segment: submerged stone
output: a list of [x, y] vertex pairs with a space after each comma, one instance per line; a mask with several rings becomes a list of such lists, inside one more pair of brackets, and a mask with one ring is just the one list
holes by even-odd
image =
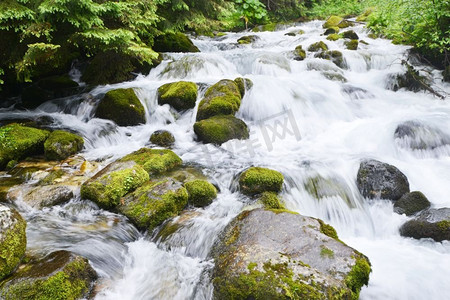
[[145, 123], [145, 110], [132, 88], [125, 89], [118, 89], [107, 92], [100, 102], [95, 113], [95, 117], [112, 120], [119, 126], [133, 126]]
[[450, 136], [438, 129], [421, 123], [417, 121], [406, 121], [406, 122], [399, 124], [396, 129], [394, 135], [396, 141], [399, 145], [404, 148], [408, 148], [414, 150], [432, 150], [441, 147], [450, 146]]
[[314, 57], [323, 59], [330, 60], [339, 67], [341, 68], [345, 68], [346, 67], [342, 53], [342, 52], [336, 50], [333, 50], [329, 51], [325, 51], [317, 53], [316, 53]]
[[182, 33], [178, 32], [176, 33], [166, 33], [155, 38], [154, 42], [153, 49], [158, 52], [201, 52], [186, 35]]
[[17, 267], [21, 261], [25, 253], [27, 241], [26, 240], [26, 222], [16, 210], [0, 203], [0, 280], [12, 273]]
[[424, 194], [418, 191], [414, 191], [409, 193], [404, 194], [399, 200], [394, 203], [394, 212], [401, 214], [405, 214], [409, 216], [413, 215], [425, 209], [429, 208], [431, 204]]
[[156, 145], [163, 147], [170, 147], [175, 143], [175, 139], [173, 135], [169, 131], [165, 130], [158, 130], [153, 133], [152, 134], [150, 138], [150, 142]]
[[83, 149], [84, 141], [82, 137], [78, 135], [60, 130], [57, 130], [52, 132], [44, 144], [44, 149], [45, 157], [50, 160], [63, 160], [74, 154], [75, 154]]
[[196, 103], [197, 95], [197, 85], [193, 82], [180, 81], [162, 85], [158, 89], [158, 105], [168, 104], [178, 111], [194, 108]]
[[61, 250], [52, 253], [40, 260], [32, 260], [28, 263], [22, 266], [14, 275], [0, 283], [0, 294], [1, 298], [6, 300], [29, 299], [75, 300], [76, 299], [87, 298], [97, 277], [95, 270], [91, 267], [87, 259], [69, 252]]
[[240, 176], [239, 181], [239, 185], [241, 192], [245, 194], [250, 196], [258, 194], [265, 192], [275, 192], [277, 193], [281, 191], [282, 186], [284, 179], [283, 175], [277, 171], [265, 168], [257, 167], [252, 167], [244, 171]]
[[320, 200], [329, 197], [339, 197], [343, 200], [349, 205], [353, 205], [352, 204], [351, 190], [344, 184], [336, 178], [327, 178], [318, 175], [308, 178], [304, 183], [304, 187], [308, 193], [318, 200]]
[[395, 201], [401, 198], [405, 194], [409, 192], [409, 183], [407, 177], [398, 169], [394, 166], [375, 160], [367, 160], [362, 162], [361, 162], [357, 177], [357, 185], [360, 192], [364, 197], [371, 199], [387, 199]]
[[270, 210], [257, 209], [250, 211], [244, 211], [233, 220], [224, 230], [219, 237], [212, 250], [212, 256], [216, 262], [212, 274], [212, 280], [214, 287], [213, 299], [358, 299], [360, 289], [363, 285], [367, 285], [371, 269], [369, 261], [364, 255], [342, 243], [334, 237], [330, 237], [322, 232], [322, 222], [316, 219], [299, 215], [285, 210]]
[[229, 140], [236, 139], [247, 139], [249, 136], [249, 131], [247, 126], [245, 122], [231, 115], [219, 116], [215, 116], [208, 119], [199, 121], [194, 124], [194, 131], [197, 136], [198, 140], [204, 143], [211, 143], [219, 145]]
[[422, 212], [414, 219], [409, 221], [402, 225], [400, 229], [400, 233], [402, 236], [415, 238], [416, 239], [427, 238], [431, 238], [438, 242], [445, 240], [450, 240], [450, 208], [441, 208], [439, 209], [430, 209]]

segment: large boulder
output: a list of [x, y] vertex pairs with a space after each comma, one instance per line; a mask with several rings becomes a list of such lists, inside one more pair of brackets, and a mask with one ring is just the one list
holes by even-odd
[[45, 157], [50, 160], [63, 160], [76, 153], [82, 150], [84, 144], [84, 140], [81, 136], [68, 132], [60, 130], [57, 130], [52, 132], [44, 144], [44, 149]]
[[175, 139], [173, 135], [169, 131], [165, 130], [158, 130], [154, 132], [153, 132], [150, 138], [150, 142], [156, 145], [167, 148], [172, 146], [175, 142]]
[[450, 208], [441, 208], [439, 209], [430, 209], [422, 212], [414, 219], [409, 221], [402, 225], [400, 229], [400, 233], [402, 236], [415, 238], [416, 239], [427, 238], [431, 238], [438, 242], [445, 240], [450, 240]]
[[249, 131], [247, 125], [241, 120], [231, 115], [218, 115], [220, 116], [215, 116], [208, 119], [199, 121], [194, 124], [194, 131], [200, 141], [204, 143], [211, 143], [219, 145], [229, 140], [236, 139], [247, 139], [249, 136]]
[[88, 298], [97, 277], [95, 270], [91, 267], [87, 259], [66, 251], [61, 250], [52, 253], [40, 260], [32, 260], [28, 263], [24, 265], [12, 276], [0, 283], [0, 298], [7, 300], [24, 299], [41, 299], [64, 300], [72, 300], [84, 298]]
[[401, 214], [405, 214], [409, 216], [413, 215], [425, 209], [429, 208], [431, 204], [424, 194], [418, 191], [414, 191], [409, 193], [404, 194], [399, 200], [394, 203], [394, 212]]
[[186, 182], [184, 185], [188, 193], [188, 203], [194, 206], [199, 207], [203, 207], [211, 204], [213, 200], [217, 197], [217, 191], [216, 187], [207, 181], [198, 179], [192, 181]]
[[417, 121], [406, 121], [406, 122], [399, 124], [396, 129], [394, 135], [396, 141], [400, 146], [405, 148], [409, 148], [413, 150], [432, 150], [437, 148], [446, 146], [450, 146], [450, 136], [438, 129], [424, 124], [422, 124]]
[[371, 269], [369, 260], [362, 254], [339, 241], [333, 228], [316, 219], [299, 215], [288, 211], [255, 209], [256, 210], [242, 212], [226, 227], [211, 251], [215, 266], [212, 272], [212, 280], [214, 287], [213, 299], [358, 299], [361, 287], [368, 284], [369, 276]]
[[25, 253], [26, 247], [26, 222], [16, 210], [0, 203], [0, 280], [12, 273], [17, 267], [21, 261]]
[[250, 79], [246, 78], [239, 77], [235, 79], [234, 80], [234, 81], [237, 85], [240, 92], [242, 98], [244, 97], [245, 93], [253, 87], [253, 83]]
[[181, 166], [182, 162], [181, 158], [172, 151], [165, 149], [156, 149], [142, 148], [132, 153], [131, 153], [120, 159], [121, 162], [133, 161], [143, 167], [150, 175], [154, 175], [163, 173], [174, 169]]
[[238, 110], [240, 106], [241, 102], [241, 93], [238, 86], [235, 81], [226, 79], [220, 81], [207, 89], [204, 97], [201, 101], [198, 108], [196, 120], [198, 121], [209, 118], [213, 116], [220, 115], [234, 115]]
[[162, 223], [167, 219], [178, 215], [188, 203], [188, 192], [182, 185], [182, 183], [171, 178], [162, 178], [158, 179], [154, 179], [122, 198], [116, 209], [125, 216], [140, 229], [145, 230], [151, 230]]
[[275, 192], [277, 193], [281, 191], [282, 186], [284, 179], [283, 175], [277, 171], [265, 168], [257, 167], [251, 167], [242, 173], [239, 178], [239, 183], [240, 191], [245, 194], [250, 196], [258, 194], [265, 192]]
[[133, 126], [145, 123], [145, 110], [132, 88], [125, 89], [118, 89], [107, 92], [101, 100], [94, 115], [99, 118], [108, 119], [113, 121], [120, 126]]
[[323, 28], [329, 28], [333, 27], [344, 28], [351, 26], [351, 23], [341, 17], [337, 16], [330, 16], [323, 25]]
[[154, 41], [153, 50], [160, 52], [200, 52], [200, 51], [185, 34], [179, 32], [175, 33], [167, 33], [163, 35], [157, 37]]
[[404, 194], [409, 192], [409, 183], [407, 177], [398, 169], [394, 166], [375, 160], [367, 160], [362, 162], [361, 162], [357, 177], [357, 185], [360, 192], [364, 197], [371, 199], [382, 199], [397, 200], [401, 198]]
[[126, 194], [134, 190], [145, 182], [149, 180], [149, 175], [147, 171], [134, 161], [124, 161], [122, 162], [114, 162], [110, 164], [84, 183], [82, 184], [80, 192], [82, 198], [91, 200], [97, 203], [100, 207], [107, 208], [112, 208], [119, 204], [120, 199]]
[[178, 111], [194, 108], [196, 101], [198, 92], [197, 91], [197, 85], [193, 82], [180, 81], [162, 85], [158, 89], [158, 105], [168, 104]]
[[49, 135], [49, 131], [27, 127], [13, 123], [0, 128], [0, 170], [5, 168], [8, 162], [12, 160], [19, 160], [29, 156], [40, 154], [44, 152], [44, 143]]

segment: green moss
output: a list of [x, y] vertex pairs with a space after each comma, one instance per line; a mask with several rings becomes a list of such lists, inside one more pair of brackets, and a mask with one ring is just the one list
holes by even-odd
[[170, 83], [162, 85], [158, 89], [158, 105], [168, 104], [177, 110], [180, 111], [196, 107], [195, 106], [198, 92], [197, 89], [197, 85], [193, 82], [180, 81], [178, 82]]
[[[26, 222], [21, 216], [15, 209], [11, 209], [11, 216], [1, 216], [7, 218], [9, 222], [14, 222], [13, 225], [4, 229], [2, 228], [0, 244], [0, 279], [1, 279], [10, 274], [19, 264], [23, 257], [25, 253], [26, 247]], [[5, 214], [7, 211], [0, 211], [0, 214]]]
[[6, 170], [10, 170], [14, 168], [18, 163], [18, 161], [16, 160], [12, 160], [8, 162], [5, 168]]
[[263, 192], [261, 195], [261, 197], [259, 199], [266, 209], [286, 209], [282, 201], [275, 192]]
[[238, 39], [237, 42], [240, 44], [250, 44], [256, 41], [258, 37], [254, 35], [250, 35], [248, 36], [244, 36]]
[[320, 256], [323, 257], [330, 258], [330, 259], [334, 258], [334, 252], [333, 250], [326, 247], [322, 245], [321, 248]]
[[82, 150], [84, 143], [83, 138], [77, 135], [72, 133], [59, 130], [55, 130], [57, 131], [52, 132], [44, 144], [44, 149], [45, 157], [49, 160], [63, 160], [76, 153]]
[[269, 211], [273, 212], [277, 214], [286, 213], [297, 215], [299, 215], [299, 213], [286, 209], [266, 209]]
[[166, 33], [158, 37], [154, 40], [153, 50], [160, 52], [200, 52], [200, 51], [185, 34], [178, 32], [176, 33]]
[[22, 159], [26, 157], [43, 153], [45, 141], [49, 135], [48, 131], [23, 126], [13, 123], [0, 128], [0, 169], [3, 169], [9, 161]]
[[168, 131], [164, 130], [158, 130], [153, 133], [150, 138], [150, 142], [156, 145], [163, 147], [170, 147], [175, 143], [175, 139], [173, 135]]
[[359, 299], [359, 294], [360, 290], [363, 285], [367, 285], [369, 281], [369, 276], [371, 272], [371, 267], [370, 263], [366, 257], [362, 255], [357, 256], [359, 257], [355, 257], [355, 263], [345, 279], [346, 286], [352, 291], [352, 299], [355, 300]]
[[328, 50], [328, 46], [322, 41], [320, 41], [312, 44], [308, 47], [308, 51], [313, 52], [324, 51]]
[[255, 167], [251, 167], [242, 173], [239, 179], [239, 184], [241, 192], [247, 195], [252, 195], [259, 194], [263, 192], [280, 192], [282, 187], [283, 181], [284, 180], [283, 176], [280, 172], [273, 170], [265, 168]]
[[253, 83], [250, 79], [246, 78], [239, 77], [233, 80], [237, 84], [241, 97], [244, 97], [246, 91], [249, 90], [253, 87]]
[[446, 231], [450, 229], [450, 221], [448, 220], [442, 220], [444, 221], [437, 222], [437, 224], [438, 228], [442, 231]]
[[350, 50], [357, 50], [359, 42], [357, 42], [359, 41], [355, 39], [350, 41], [345, 41], [344, 43], [347, 49]]
[[298, 60], [304, 60], [306, 57], [306, 52], [302, 47], [301, 45], [300, 45], [296, 47], [294, 51], [295, 59]]
[[342, 68], [346, 67], [345, 66], [343, 56], [341, 52], [336, 50], [333, 50], [329, 51], [325, 51], [315, 54], [315, 57], [324, 59], [329, 60], [330, 60], [339, 67]]
[[351, 25], [350, 24], [350, 23], [342, 18], [343, 17], [335, 16], [330, 16], [326, 21], [323, 26], [323, 28], [337, 27], [341, 28], [345, 28]]
[[325, 32], [324, 31], [324, 35], [336, 34], [339, 33], [340, 29], [338, 28], [340, 27], [335, 26], [327, 28]]
[[326, 224], [326, 223], [319, 219], [316, 220], [320, 223], [320, 232], [334, 239], [339, 240], [336, 230], [330, 225]]
[[231, 115], [225, 116], [218, 115], [220, 116], [215, 116], [208, 119], [199, 121], [194, 124], [194, 131], [200, 141], [204, 143], [212, 143], [218, 145], [220, 145], [225, 142], [232, 139], [247, 139], [249, 136], [249, 132], [246, 124], [241, 120]]
[[174, 169], [181, 166], [182, 162], [181, 158], [176, 155], [173, 151], [165, 149], [154, 149], [142, 148], [120, 159], [120, 161], [133, 161], [140, 165], [150, 174], [160, 174]]
[[328, 72], [322, 72], [322, 75], [326, 78], [333, 81], [347, 82], [347, 80], [342, 74], [335, 72], [330, 71]]
[[0, 202], [7, 202], [7, 196], [10, 188], [16, 185], [20, 184], [24, 182], [24, 179], [19, 177], [0, 177]]
[[120, 126], [132, 126], [145, 123], [145, 110], [132, 88], [126, 89], [118, 89], [107, 92], [99, 104], [95, 113], [95, 116], [99, 118], [108, 119], [113, 121]]
[[55, 180], [62, 177], [65, 173], [62, 169], [58, 169], [56, 170], [52, 170], [49, 174], [39, 181], [38, 185], [49, 185], [53, 184]]
[[188, 202], [188, 191], [183, 187], [176, 189], [167, 189], [166, 187], [169, 182], [165, 180], [155, 182], [150, 182], [142, 186], [135, 191], [118, 207], [119, 211], [126, 216], [139, 228], [145, 230], [151, 230], [161, 224], [167, 219], [178, 215], [187, 204]]
[[341, 38], [342, 37], [338, 34], [332, 34], [328, 35], [326, 39], [331, 41], [335, 41]]
[[149, 180], [149, 174], [139, 165], [132, 166], [133, 167], [108, 173], [100, 177], [89, 180], [82, 185], [80, 190], [82, 198], [89, 199], [96, 202], [100, 207], [111, 208], [119, 204], [121, 197], [134, 190], [145, 182]]
[[375, 11], [375, 7], [367, 7], [364, 12], [356, 18], [356, 21], [359, 22], [365, 22], [369, 16], [370, 15]]
[[207, 181], [203, 180], [196, 180], [185, 183], [184, 186], [189, 194], [188, 203], [198, 207], [203, 207], [209, 205], [217, 196], [217, 189], [212, 184]]

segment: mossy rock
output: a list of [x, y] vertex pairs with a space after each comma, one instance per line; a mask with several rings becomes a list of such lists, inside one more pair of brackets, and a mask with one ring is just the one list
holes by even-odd
[[313, 52], [324, 51], [328, 50], [328, 46], [322, 41], [320, 41], [312, 44], [308, 47], [308, 51]]
[[342, 37], [338, 34], [332, 34], [328, 35], [326, 39], [331, 41], [335, 41], [341, 38]]
[[12, 123], [0, 128], [0, 169], [4, 169], [10, 160], [15, 160], [17, 161], [26, 157], [41, 154], [44, 152], [44, 143], [50, 133], [48, 131], [27, 127], [14, 123]]
[[417, 70], [411, 65], [406, 62], [402, 62], [406, 69], [405, 73], [399, 74], [393, 78], [395, 83], [391, 88], [392, 90], [397, 91], [402, 88], [404, 88], [410, 91], [417, 92], [422, 90], [425, 91], [433, 91], [430, 85], [430, 82], [427, 77], [420, 75], [418, 70]]
[[132, 80], [136, 77], [136, 73], [148, 74], [151, 68], [159, 64], [162, 57], [159, 57], [150, 61], [143, 61], [139, 58], [135, 56], [114, 51], [102, 51], [96, 55], [88, 64], [82, 75], [81, 80], [89, 84], [96, 85], [101, 85], [118, 83]]
[[330, 16], [323, 25], [323, 28], [329, 28], [333, 27], [344, 28], [351, 26], [351, 23], [341, 17], [337, 16]]
[[233, 80], [237, 85], [242, 99], [244, 97], [245, 93], [253, 87], [253, 83], [250, 79], [246, 78], [239, 77]]
[[339, 27], [335, 26], [331, 27], [330, 27], [325, 30], [324, 35], [337, 34], [338, 34], [340, 30]]
[[180, 81], [178, 82], [170, 83], [162, 85], [158, 89], [158, 104], [161, 105], [168, 104], [178, 111], [181, 111], [193, 108], [195, 107], [198, 92], [197, 89], [197, 85], [193, 82]]
[[[13, 176], [9, 177], [11, 176], [6, 177], [2, 176], [1, 178], [0, 176], [0, 202], [9, 202], [9, 200], [7, 196], [9, 191], [11, 188], [24, 182], [26, 180], [23, 178]], [[9, 162], [13, 162], [15, 161], [11, 161]]]
[[246, 124], [241, 120], [233, 116], [229, 115], [227, 116], [215, 116], [208, 119], [199, 121], [194, 124], [194, 131], [197, 136], [198, 140], [204, 143], [211, 143], [219, 145], [229, 140], [236, 139], [247, 139], [249, 136], [249, 131]]
[[438, 209], [429, 209], [422, 212], [416, 217], [402, 225], [400, 229], [400, 233], [402, 236], [415, 238], [416, 239], [426, 238], [430, 238], [438, 242], [445, 240], [450, 240], [450, 208], [442, 208]]
[[350, 41], [345, 41], [344, 43], [347, 49], [350, 50], [357, 50], [359, 42], [357, 42], [359, 41], [355, 39]]
[[26, 240], [26, 222], [18, 212], [14, 209], [0, 203], [0, 271], [0, 280], [12, 273], [17, 267], [21, 261], [25, 253], [27, 241]]
[[118, 89], [107, 92], [100, 102], [95, 113], [95, 117], [112, 120], [119, 126], [132, 126], [145, 123], [145, 110], [132, 88], [125, 89]]
[[5, 300], [28, 299], [74, 300], [88, 297], [92, 289], [94, 281], [98, 278], [94, 269], [90, 265], [87, 259], [76, 255], [66, 251], [57, 251], [50, 254], [41, 260], [32, 260], [28, 263], [24, 265], [11, 277], [0, 283], [0, 297]]
[[234, 115], [238, 110], [240, 106], [241, 102], [241, 93], [238, 85], [235, 81], [231, 80], [222, 80], [207, 89], [205, 96], [201, 101], [198, 108], [196, 120], [198, 121], [209, 118], [213, 116], [222, 115]]
[[170, 178], [162, 178], [160, 179], [155, 179], [138, 188], [132, 193], [122, 198], [120, 203], [117, 207], [118, 211], [129, 218], [132, 223], [136, 225], [139, 229], [146, 230], [152, 230], [161, 224], [167, 219], [178, 215], [188, 203], [188, 193], [181, 183]]
[[297, 31], [292, 31], [285, 34], [285, 36], [293, 36], [305, 34], [305, 31], [303, 30], [295, 30]]
[[21, 97], [22, 104], [21, 102], [22, 107], [29, 109], [33, 109], [46, 102], [55, 98], [52, 92], [45, 90], [37, 85], [38, 84], [34, 84], [32, 85], [27, 87], [23, 89]]
[[343, 75], [337, 72], [329, 71], [325, 71], [327, 72], [322, 72], [322, 75], [326, 78], [333, 81], [337, 81], [342, 82], [344, 83], [348, 81]]
[[343, 31], [342, 36], [345, 38], [353, 40], [359, 40], [359, 36], [352, 30], [349, 30], [344, 32]]
[[205, 180], [193, 180], [195, 181], [190, 181], [184, 184], [189, 196], [188, 199], [188, 203], [194, 206], [199, 207], [203, 207], [207, 206], [212, 203], [212, 202], [217, 196], [217, 190], [214, 185]]
[[84, 183], [82, 184], [80, 192], [82, 198], [91, 200], [98, 204], [100, 207], [107, 208], [113, 208], [119, 204], [121, 197], [134, 190], [149, 180], [149, 174], [144, 168], [132, 161], [128, 161], [126, 162], [115, 162], [110, 164]]
[[349, 189], [347, 185], [337, 178], [326, 178], [320, 175], [316, 175], [307, 179], [304, 183], [304, 187], [308, 193], [318, 200], [321, 200], [330, 197], [339, 197], [345, 201], [349, 206], [352, 204], [351, 197], [352, 192]]
[[272, 32], [276, 30], [280, 27], [281, 24], [275, 23], [270, 23], [268, 24], [260, 25], [252, 29], [253, 32], [258, 32], [267, 31]]
[[78, 135], [68, 132], [60, 130], [57, 130], [52, 132], [44, 144], [44, 149], [45, 157], [50, 160], [63, 160], [74, 154], [75, 154], [83, 149], [84, 141], [82, 137]]
[[157, 37], [154, 41], [153, 50], [160, 52], [201, 52], [186, 35], [182, 33], [178, 32], [176, 33], [167, 33], [163, 35]]
[[301, 45], [300, 45], [296, 47], [294, 51], [294, 59], [300, 61], [304, 60], [306, 57], [306, 52], [302, 47]]
[[339, 67], [341, 68], [345, 68], [344, 58], [343, 57], [342, 52], [341, 52], [337, 50], [329, 50], [331, 51], [327, 51], [316, 53], [314, 57], [323, 59], [330, 60]]
[[372, 39], [378, 39], [379, 37], [379, 35], [375, 33], [369, 33], [367, 36]]
[[259, 38], [258, 36], [254, 35], [250, 35], [248, 36], [244, 36], [238, 39], [237, 42], [240, 44], [250, 44], [258, 40]]
[[405, 214], [409, 216], [413, 215], [421, 211], [429, 208], [431, 204], [424, 194], [418, 191], [414, 191], [409, 193], [404, 194], [399, 200], [394, 203], [394, 212], [401, 214]]
[[275, 192], [277, 193], [281, 191], [282, 186], [284, 179], [283, 175], [277, 171], [265, 168], [257, 167], [252, 167], [244, 171], [240, 176], [239, 181], [240, 191], [245, 194], [250, 196], [258, 194], [265, 192]]
[[150, 175], [154, 175], [159, 174], [173, 170], [181, 166], [182, 162], [181, 158], [172, 151], [167, 149], [154, 149], [142, 148], [132, 153], [127, 155], [119, 160], [122, 162], [133, 161], [144, 168]]
[[283, 202], [275, 192], [263, 192], [259, 198], [259, 200], [265, 209], [285, 210], [286, 208]]
[[211, 254], [215, 261], [215, 265], [212, 271], [212, 282], [214, 286], [213, 299], [354, 299], [358, 299], [361, 287], [368, 284], [371, 268], [369, 260], [365, 256], [336, 239], [321, 232], [322, 224], [319, 220], [283, 210], [273, 210], [255, 209], [250, 211], [245, 211], [240, 214], [225, 228], [212, 248]]
[[75, 88], [79, 86], [77, 82], [73, 81], [68, 75], [61, 75], [59, 76], [53, 76], [45, 78], [42, 79], [38, 81], [38, 86], [46, 90], [55, 91], [66, 89], [68, 89]]
[[173, 146], [174, 142], [175, 144], [175, 139], [173, 135], [169, 131], [163, 130], [158, 130], [153, 133], [152, 134], [150, 138], [150, 142], [156, 145], [167, 148]]

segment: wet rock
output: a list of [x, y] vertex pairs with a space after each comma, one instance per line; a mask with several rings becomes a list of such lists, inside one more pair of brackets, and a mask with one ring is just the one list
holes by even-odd
[[312, 44], [308, 47], [308, 51], [313, 52], [325, 51], [328, 50], [328, 47], [324, 42], [320, 41]]
[[395, 202], [394, 207], [394, 211], [399, 214], [405, 214], [409, 216], [413, 215], [425, 209], [429, 208], [431, 204], [424, 194], [418, 191], [414, 191], [409, 193], [404, 194], [399, 200]]
[[193, 82], [180, 81], [178, 82], [170, 83], [162, 85], [158, 89], [158, 105], [168, 104], [178, 111], [182, 111], [187, 109], [194, 108], [196, 101], [198, 92], [197, 91], [197, 85]]
[[335, 237], [328, 236], [323, 232], [336, 232], [332, 230], [321, 230], [332, 227], [316, 219], [299, 215], [288, 211], [255, 209], [256, 210], [242, 212], [225, 228], [212, 250], [212, 256], [215, 261], [215, 266], [212, 272], [212, 280], [214, 287], [214, 299], [357, 299], [362, 285], [367, 285], [371, 269], [369, 261], [365, 256], [341, 242]]
[[396, 141], [400, 146], [404, 148], [408, 148], [414, 150], [432, 150], [440, 147], [449, 146], [450, 144], [450, 136], [440, 130], [421, 123], [416, 121], [408, 121], [399, 125], [396, 129], [394, 135]]
[[95, 270], [90, 265], [87, 259], [76, 255], [67, 251], [57, 251], [52, 253], [40, 260], [32, 260], [28, 263], [22, 266], [14, 275], [0, 283], [0, 297], [5, 300], [22, 299], [76, 299], [87, 298], [97, 277]]
[[359, 36], [352, 30], [349, 30], [344, 32], [343, 31], [342, 36], [345, 38], [353, 40], [359, 40]]
[[29, 156], [40, 154], [44, 152], [44, 143], [49, 135], [48, 131], [27, 127], [13, 123], [0, 128], [0, 170], [5, 168], [8, 162], [12, 160], [19, 160]]
[[242, 173], [239, 178], [239, 183], [240, 191], [245, 194], [250, 196], [258, 194], [265, 192], [275, 192], [277, 193], [281, 191], [282, 186], [284, 179], [283, 175], [277, 171], [265, 168], [257, 167], [251, 167]]
[[250, 79], [246, 78], [239, 77], [235, 79], [234, 80], [234, 81], [237, 85], [241, 95], [241, 98], [243, 98], [245, 94], [245, 92], [249, 90], [253, 87], [253, 83]]
[[107, 92], [99, 104], [95, 113], [95, 117], [112, 120], [119, 126], [133, 126], [145, 123], [145, 110], [132, 88], [126, 89], [118, 89]]
[[304, 30], [295, 30], [297, 31], [292, 31], [285, 34], [285, 36], [292, 36], [301, 35], [305, 33]]
[[294, 59], [300, 61], [304, 60], [306, 57], [306, 52], [302, 47], [301, 45], [300, 45], [296, 47], [294, 51]]
[[328, 35], [326, 39], [331, 41], [335, 41], [341, 38], [342, 37], [338, 34], [332, 34]]
[[339, 27], [335, 26], [331, 27], [330, 27], [325, 30], [324, 35], [336, 34], [339, 33], [340, 30]]
[[358, 46], [358, 40], [353, 40], [349, 41], [345, 41], [344, 43], [347, 49], [350, 50], [357, 50]]
[[222, 80], [207, 89], [204, 97], [201, 101], [198, 108], [196, 120], [198, 121], [209, 118], [213, 116], [222, 115], [234, 115], [238, 110], [240, 106], [241, 102], [241, 94], [238, 86], [235, 81], [229, 80]]
[[132, 153], [127, 155], [119, 160], [121, 162], [133, 161], [144, 168], [150, 175], [160, 174], [169, 171], [173, 170], [181, 166], [182, 162], [181, 158], [176, 155], [173, 151], [165, 149], [154, 149], [142, 148]]
[[362, 162], [361, 162], [357, 177], [357, 185], [360, 192], [364, 197], [371, 199], [389, 199], [395, 201], [399, 199], [405, 194], [409, 192], [409, 183], [407, 177], [399, 170], [394, 166], [375, 160], [367, 160]]
[[184, 186], [188, 193], [188, 203], [194, 206], [199, 207], [203, 207], [207, 206], [212, 203], [212, 202], [217, 196], [217, 190], [214, 185], [205, 180], [195, 180], [185, 183]]
[[157, 37], [154, 41], [153, 50], [160, 52], [201, 52], [186, 35], [182, 33], [178, 32], [176, 33], [166, 33]]
[[387, 88], [392, 90], [397, 91], [402, 88], [410, 91], [417, 92], [422, 90], [431, 92], [441, 97], [441, 95], [436, 93], [430, 86], [429, 81], [425, 76], [420, 75], [418, 71], [413, 67], [407, 63], [403, 61], [402, 64], [406, 66], [406, 70], [404, 73], [391, 75]]
[[17, 267], [21, 261], [25, 253], [26, 247], [26, 222], [16, 210], [0, 203], [0, 280], [12, 273]]
[[73, 198], [74, 194], [74, 188], [67, 185], [47, 185], [43, 186], [37, 186], [13, 188], [8, 192], [8, 200], [15, 202], [20, 200], [24, 202], [28, 205], [36, 209], [41, 209], [45, 207], [49, 207], [67, 202]]
[[343, 182], [336, 178], [326, 178], [320, 175], [316, 175], [307, 179], [304, 183], [304, 187], [308, 193], [318, 200], [330, 197], [339, 197], [345, 201], [348, 205], [352, 206], [352, 202], [351, 191]]
[[316, 53], [314, 57], [323, 59], [330, 60], [339, 67], [341, 68], [345, 68], [345, 64], [343, 56], [341, 52], [336, 50], [333, 50], [329, 51], [325, 51], [317, 53]]
[[250, 35], [248, 36], [244, 36], [238, 39], [237, 42], [240, 44], [250, 44], [258, 40], [259, 38], [258, 36], [254, 35]]
[[83, 149], [84, 141], [82, 137], [78, 135], [60, 130], [57, 130], [52, 132], [44, 144], [44, 149], [45, 157], [50, 160], [64, 160], [70, 156], [75, 154]]
[[442, 208], [438, 209], [431, 209], [424, 211], [418, 215], [415, 219], [409, 221], [402, 225], [400, 229], [400, 233], [402, 236], [415, 238], [416, 239], [427, 238], [431, 238], [438, 242], [445, 240], [450, 240], [450, 208]]
[[9, 191], [11, 188], [24, 182], [24, 179], [16, 177], [6, 176], [1, 176], [0, 179], [0, 202], [6, 202], [7, 200], [7, 195]]
[[100, 207], [107, 208], [112, 208], [119, 204], [120, 199], [126, 194], [134, 190], [145, 182], [149, 180], [149, 175], [147, 171], [134, 161], [123, 161], [121, 162], [114, 162], [110, 164], [84, 183], [82, 184], [80, 192], [82, 198], [91, 200], [97, 203]]
[[175, 138], [174, 137], [169, 131], [163, 130], [158, 130], [153, 133], [152, 134], [150, 138], [150, 142], [156, 145], [167, 148], [172, 146], [175, 142]]
[[345, 28], [351, 26], [351, 23], [341, 17], [337, 16], [330, 16], [323, 25], [323, 28], [328, 28], [332, 27]]
[[265, 209], [268, 209], [285, 210], [286, 208], [282, 199], [274, 192], [263, 192], [259, 198], [258, 201], [262, 204]]
[[363, 99], [372, 98], [376, 97], [373, 94], [366, 90], [362, 88], [357, 87], [350, 85], [343, 85], [342, 88], [342, 92], [350, 97], [350, 99], [356, 100], [359, 99]]
[[178, 215], [188, 203], [188, 192], [182, 185], [182, 183], [171, 178], [163, 178], [159, 179], [153, 179], [135, 190], [135, 191], [122, 198], [118, 204], [117, 209], [119, 212], [129, 218], [132, 223], [136, 225], [139, 229], [146, 230], [151, 230], [162, 223], [167, 219]]
[[347, 80], [342, 74], [338, 72], [329, 71], [327, 72], [322, 72], [322, 75], [326, 78], [333, 81], [339, 81], [344, 83], [348, 81]]
[[236, 139], [247, 139], [249, 136], [249, 131], [247, 125], [241, 120], [233, 116], [229, 115], [223, 116], [215, 116], [208, 119], [199, 121], [194, 124], [194, 131], [197, 136], [198, 140], [204, 143], [210, 143], [220, 145], [225, 142], [229, 140]]

